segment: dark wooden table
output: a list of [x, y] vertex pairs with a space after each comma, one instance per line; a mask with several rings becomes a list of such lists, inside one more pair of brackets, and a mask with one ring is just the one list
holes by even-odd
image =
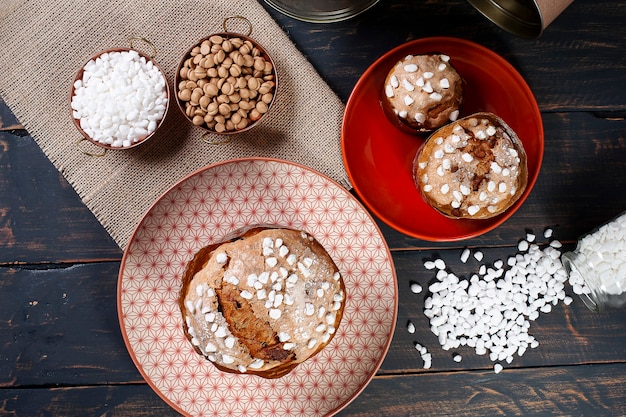
[[[549, 226], [567, 250], [572, 248], [577, 237], [626, 209], [626, 4], [621, 0], [576, 0], [537, 41], [518, 38], [494, 26], [463, 0], [434, 1], [382, 0], [373, 10], [346, 22], [322, 25], [307, 24], [270, 12], [344, 102], [361, 74], [379, 55], [408, 40], [439, 35], [466, 38], [494, 50], [517, 68], [534, 92], [542, 113], [545, 130], [545, 156], [539, 179], [526, 203], [503, 225], [480, 237], [453, 243], [433, 243], [410, 238], [379, 222], [393, 255], [400, 290], [398, 321], [389, 353], [376, 376], [360, 396], [339, 414], [346, 416], [490, 416], [495, 415], [626, 416], [626, 310], [611, 310], [599, 314], [590, 312], [576, 296], [571, 306], [560, 305], [531, 324], [531, 332], [541, 344], [518, 357], [499, 374], [495, 374], [489, 357], [476, 355], [470, 347], [457, 350], [464, 357], [460, 364], [452, 360], [452, 353], [441, 349], [423, 314], [424, 294], [417, 296], [409, 292], [409, 281], [428, 282], [433, 274], [423, 268], [423, 261], [439, 255], [460, 273], [465, 273], [458, 257], [463, 247], [480, 248], [488, 261], [515, 253], [517, 242], [530, 230], [539, 235]], [[0, 389], [0, 415], [15, 416], [169, 416], [178, 415], [149, 388], [133, 364], [123, 342], [116, 312], [116, 283], [122, 252], [4, 104], [0, 102]], [[427, 371], [413, 345], [417, 340], [432, 351], [434, 365]], [[408, 319], [417, 324], [415, 335], [405, 330]]]

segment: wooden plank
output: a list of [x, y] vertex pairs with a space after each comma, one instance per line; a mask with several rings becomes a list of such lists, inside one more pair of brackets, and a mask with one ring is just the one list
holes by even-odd
[[465, 0], [444, 1], [408, 1], [396, 2], [382, 1], [361, 16], [347, 21], [325, 25], [305, 24], [283, 16], [266, 5], [268, 11], [290, 36], [341, 99], [346, 100], [359, 77], [375, 59], [394, 47], [409, 40], [434, 36], [454, 36], [474, 41], [494, 51], [509, 61], [524, 77], [536, 96], [540, 107], [544, 111], [582, 110], [613, 111], [624, 117], [626, 109], [623, 93], [626, 89], [626, 58], [623, 53], [626, 48], [626, 38], [606, 29], [621, 27], [626, 18], [626, 9], [617, 1], [574, 2], [549, 27], [537, 41], [519, 38], [504, 31], [486, 19]]
[[0, 387], [14, 386], [82, 384], [103, 383], [108, 381], [127, 382], [141, 382], [142, 378], [132, 362], [123, 342], [117, 316], [116, 289], [119, 263], [113, 262], [74, 265], [40, 270], [35, 267], [10, 267], [0, 268], [0, 291], [4, 298], [0, 312]]
[[[624, 387], [625, 364], [507, 370], [497, 375], [490, 371], [476, 371], [445, 373], [429, 373], [389, 377], [375, 377], [360, 395], [337, 416], [374, 417], [394, 415], [403, 416], [453, 416], [462, 417], [516, 415], [549, 416], [585, 416], [610, 417], [626, 415], [626, 391]], [[83, 387], [32, 387], [0, 390], [0, 413], [17, 417], [48, 416], [97, 416], [172, 417], [180, 415], [145, 384], [113, 384]]]
[[[75, 262], [82, 260], [120, 260], [122, 251], [87, 208], [70, 185], [46, 157], [31, 137], [7, 132], [0, 132], [0, 264], [7, 263]], [[1, 101], [0, 108], [7, 107]]]
[[[4, 297], [3, 307], [0, 311], [0, 351], [3, 359], [0, 363], [0, 386], [61, 385], [87, 385], [114, 382], [142, 382], [141, 377], [131, 360], [121, 336], [116, 309], [117, 262], [99, 262], [44, 269], [25, 267], [6, 267], [0, 269], [0, 292]], [[433, 252], [404, 251], [394, 253], [394, 261], [398, 270], [399, 292], [399, 316], [391, 349], [381, 369], [380, 374], [422, 372], [422, 360], [412, 344], [417, 340], [433, 354], [433, 371], [458, 371], [468, 369], [490, 369], [493, 364], [486, 356], [479, 356], [470, 348], [458, 349], [464, 358], [460, 364], [452, 361], [452, 352], [441, 349], [423, 313], [423, 300], [427, 293], [417, 295], [409, 292], [410, 281], [418, 281], [425, 287], [435, 274], [422, 266], [423, 260], [440, 255], [457, 275], [468, 276], [478, 262], [460, 263], [458, 249]], [[561, 305], [532, 324], [530, 333], [540, 341], [540, 346], [515, 359], [507, 368], [586, 364], [626, 361], [623, 348], [626, 344], [626, 322], [621, 309], [600, 314], [592, 313], [576, 298], [568, 308]], [[484, 250], [484, 263], [510, 254], [510, 247]], [[416, 334], [409, 334], [406, 329], [407, 320], [413, 320], [417, 329]]]
[[461, 417], [518, 415], [529, 416], [623, 416], [626, 412], [626, 391], [624, 385], [625, 364], [509, 370], [496, 374], [490, 371], [480, 372], [426, 373], [427, 374], [375, 378], [364, 391], [340, 416], [352, 416], [367, 417], [395, 415], [400, 416], [452, 416]]
[[[546, 134], [544, 160], [539, 178], [527, 201], [518, 212], [497, 229], [479, 237], [462, 242], [436, 243], [421, 241], [395, 231], [381, 221], [378, 221], [390, 247], [395, 249], [497, 245], [513, 245], [527, 228], [542, 229], [549, 226], [557, 228], [559, 239], [572, 243], [577, 237], [608, 220], [626, 208], [626, 177], [615, 174], [623, 171], [623, 162], [626, 158], [626, 120], [613, 120], [595, 117], [592, 113], [548, 113], [543, 115]], [[73, 189], [45, 157], [31, 138], [0, 132], [0, 179], [0, 259], [0, 263], [25, 262], [47, 262], [120, 259], [121, 251], [99, 223], [83, 204]]]
[[92, 416], [146, 417], [150, 416], [169, 417], [180, 417], [178, 413], [164, 401], [146, 384], [130, 385], [123, 385], [71, 387], [43, 388], [33, 387], [21, 389], [0, 389], [0, 414], [17, 417], [50, 416], [77, 417]]

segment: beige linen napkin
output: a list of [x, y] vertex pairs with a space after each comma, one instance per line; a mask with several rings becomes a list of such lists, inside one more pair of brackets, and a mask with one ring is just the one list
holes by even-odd
[[[233, 158], [259, 156], [280, 158], [297, 162], [317, 170], [349, 188], [349, 184], [342, 160], [339, 138], [343, 104], [258, 2], [250, 0], [189, 0], [182, 2], [174, 0], [97, 0], [88, 2], [65, 0], [9, 0], [0, 5], [0, 95], [55, 166], [75, 189], [83, 201], [123, 250], [139, 220], [155, 200], [181, 178], [208, 164]], [[222, 24], [226, 17], [242, 15], [251, 22], [253, 29], [251, 36], [265, 48], [274, 60], [279, 76], [279, 90], [271, 111], [259, 127], [235, 137], [227, 144], [210, 145], [200, 140], [205, 131], [188, 124], [172, 99], [165, 122], [153, 138], [132, 150], [110, 150], [102, 157], [87, 156], [82, 150], [82, 145], [100, 150], [88, 142], [78, 143], [80, 136], [70, 117], [70, 88], [77, 71], [96, 53], [113, 47], [128, 47], [130, 37], [141, 37], [150, 41], [158, 51], [155, 60], [164, 71], [173, 94], [175, 72], [181, 58], [191, 45], [209, 34], [224, 31]], [[134, 42], [133, 47], [150, 55], [152, 48], [143, 42]], [[229, 21], [228, 31], [246, 32], [236, 27], [231, 30]]]

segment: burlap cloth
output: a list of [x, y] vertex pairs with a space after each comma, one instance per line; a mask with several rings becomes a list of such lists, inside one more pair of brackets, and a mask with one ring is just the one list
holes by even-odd
[[[349, 184], [342, 160], [339, 138], [343, 104], [260, 4], [253, 0], [94, 0], [89, 2], [65, 0], [2, 0], [0, 7], [0, 95], [51, 161], [75, 189], [79, 196], [122, 249], [145, 212], [160, 195], [183, 177], [208, 164], [233, 158], [259, 156], [291, 160], [313, 168], [349, 188]], [[70, 117], [70, 88], [75, 75], [91, 56], [106, 49], [129, 46], [130, 37], [142, 37], [153, 43], [157, 51], [155, 60], [166, 74], [172, 95], [176, 69], [183, 54], [200, 39], [212, 33], [223, 32], [223, 19], [237, 15], [245, 16], [254, 27], [251, 36], [265, 48], [274, 60], [279, 76], [279, 90], [271, 111], [260, 126], [238, 136], [226, 144], [210, 145], [201, 140], [204, 131], [188, 124], [172, 99], [166, 120], [155, 136], [140, 146], [127, 150], [108, 151], [104, 157], [87, 156], [77, 144], [80, 136]], [[244, 22], [228, 20], [228, 31], [244, 33], [249, 27], [236, 27]], [[133, 47], [148, 54], [153, 51], [148, 44], [134, 42]], [[87, 151], [100, 149], [87, 142], [81, 142], [93, 147]]]

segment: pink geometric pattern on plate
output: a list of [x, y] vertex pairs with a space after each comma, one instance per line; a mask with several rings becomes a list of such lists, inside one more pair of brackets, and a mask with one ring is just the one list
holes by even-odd
[[[159, 395], [180, 413], [191, 416], [321, 416], [333, 414], [343, 408], [362, 391], [377, 371], [389, 347], [397, 314], [397, 287], [394, 267], [388, 248], [372, 218], [352, 195], [332, 180], [304, 166], [280, 160], [255, 158], [229, 161], [210, 166], [186, 177], [164, 194], [151, 208], [138, 225], [124, 253], [118, 281], [118, 310], [122, 332], [131, 357], [146, 380]], [[343, 318], [332, 342], [316, 356], [306, 361], [282, 378], [270, 380], [251, 375], [241, 375], [221, 372], [193, 350], [183, 333], [181, 316], [177, 300], [185, 265], [199, 249], [243, 227], [257, 224], [268, 224], [306, 230], [322, 243], [337, 264], [344, 277], [347, 297]]]

